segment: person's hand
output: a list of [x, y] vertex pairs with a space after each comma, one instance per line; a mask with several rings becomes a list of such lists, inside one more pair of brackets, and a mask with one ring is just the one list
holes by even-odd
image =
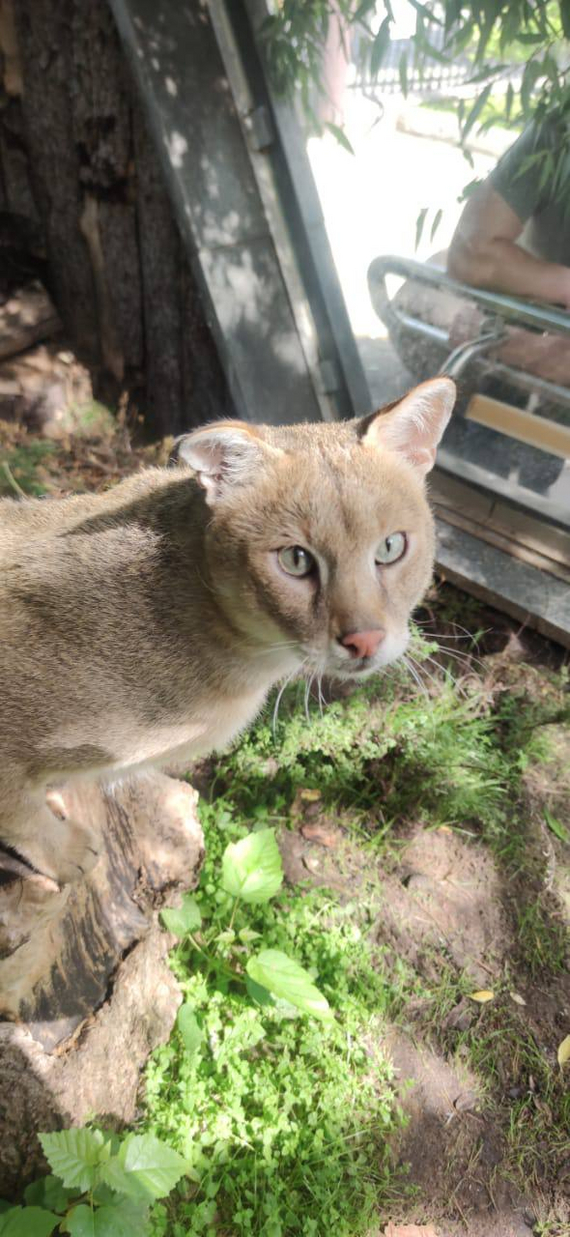
[[497, 359], [504, 363], [564, 386], [570, 386], [570, 340], [556, 334], [539, 334], [519, 328], [511, 328], [508, 333], [508, 338], [497, 353]]
[[481, 331], [484, 319], [484, 315], [480, 308], [472, 303], [464, 302], [459, 310], [454, 316], [449, 329], [449, 345], [454, 348], [469, 341], [477, 339]]
[[570, 266], [569, 268], [565, 268], [566, 272], [566, 276], [565, 285], [563, 289], [563, 297], [562, 304], [565, 310], [570, 311]]
[[543, 300], [565, 310], [570, 312], [570, 267], [562, 266], [557, 267], [552, 267], [552, 273], [548, 281], [551, 285], [549, 289], [545, 288], [545, 294]]

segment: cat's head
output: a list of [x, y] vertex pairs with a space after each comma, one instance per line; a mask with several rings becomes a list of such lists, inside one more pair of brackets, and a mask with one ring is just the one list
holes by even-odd
[[434, 527], [424, 488], [424, 477], [433, 465], [436, 448], [451, 414], [456, 391], [451, 379], [439, 377], [418, 387], [394, 406], [357, 421], [281, 427], [254, 426], [240, 422], [218, 422], [179, 439], [176, 454], [192, 467], [209, 508], [206, 541], [209, 586], [240, 638], [265, 653], [267, 669], [283, 672], [301, 663], [316, 671], [345, 678], [365, 675], [397, 659], [407, 647], [409, 617], [429, 583], [433, 567]]

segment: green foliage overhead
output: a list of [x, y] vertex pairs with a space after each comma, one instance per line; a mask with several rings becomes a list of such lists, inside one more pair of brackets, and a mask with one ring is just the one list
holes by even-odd
[[[452, 65], [460, 56], [472, 63], [468, 83], [472, 88], [471, 97], [459, 100], [457, 108], [461, 143], [466, 143], [469, 136], [499, 123], [509, 126], [555, 116], [565, 121], [570, 113], [570, 0], [479, 0], [474, 4], [456, 0], [408, 0], [416, 24], [410, 53], [403, 52], [399, 66], [401, 89], [406, 96], [412, 68], [427, 78], [435, 63]], [[394, 16], [389, 0], [384, 0], [384, 11], [378, 11], [374, 0], [280, 0], [260, 29], [269, 70], [276, 92], [288, 98], [298, 94], [310, 119], [318, 125], [314, 112], [315, 99], [323, 93], [323, 54], [331, 23], [340, 13], [346, 35], [357, 50], [357, 65], [365, 81], [373, 83], [382, 69], [389, 46]], [[492, 95], [493, 108], [486, 109]]]

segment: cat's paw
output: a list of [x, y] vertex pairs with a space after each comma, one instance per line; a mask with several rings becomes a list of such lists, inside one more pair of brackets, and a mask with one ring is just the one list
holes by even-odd
[[26, 857], [41, 874], [56, 881], [60, 887], [83, 879], [94, 867], [98, 860], [101, 848], [101, 839], [93, 829], [67, 816], [63, 800], [57, 791], [49, 791], [47, 798], [47, 803], [41, 812], [41, 818], [37, 823], [33, 846], [26, 846]]
[[70, 883], [75, 883], [85, 878], [95, 866], [99, 858], [100, 850], [97, 845], [97, 840], [92, 831], [71, 821], [70, 832], [65, 839], [65, 852], [58, 851], [53, 863], [53, 873], [55, 878], [60, 886]]

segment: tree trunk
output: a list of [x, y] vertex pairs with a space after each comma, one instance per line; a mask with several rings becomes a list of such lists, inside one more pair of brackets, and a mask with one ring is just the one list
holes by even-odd
[[215, 416], [232, 415], [231, 401], [201, 300], [175, 224], [159, 166], [106, 0], [0, 0], [0, 50], [3, 54], [3, 105], [0, 109], [0, 211], [21, 218], [35, 234], [38, 253], [47, 256], [47, 281], [67, 334], [79, 356], [92, 370], [96, 395], [111, 402], [123, 388], [136, 393], [149, 431], [156, 435], [175, 434]]
[[203, 839], [196, 813], [197, 793], [188, 786], [156, 772], [106, 792], [94, 785], [68, 790], [61, 796], [65, 812], [103, 836], [103, 851], [91, 873], [77, 884], [61, 887], [25, 868], [13, 854], [0, 853], [0, 1197], [14, 1195], [43, 1165], [37, 1132], [81, 1123], [94, 1114], [113, 1125], [134, 1120], [141, 1070], [151, 1050], [169, 1036], [181, 997], [165, 958], [174, 939], [158, 926], [158, 911], [163, 902], [176, 903], [178, 890], [195, 887], [203, 855]]

